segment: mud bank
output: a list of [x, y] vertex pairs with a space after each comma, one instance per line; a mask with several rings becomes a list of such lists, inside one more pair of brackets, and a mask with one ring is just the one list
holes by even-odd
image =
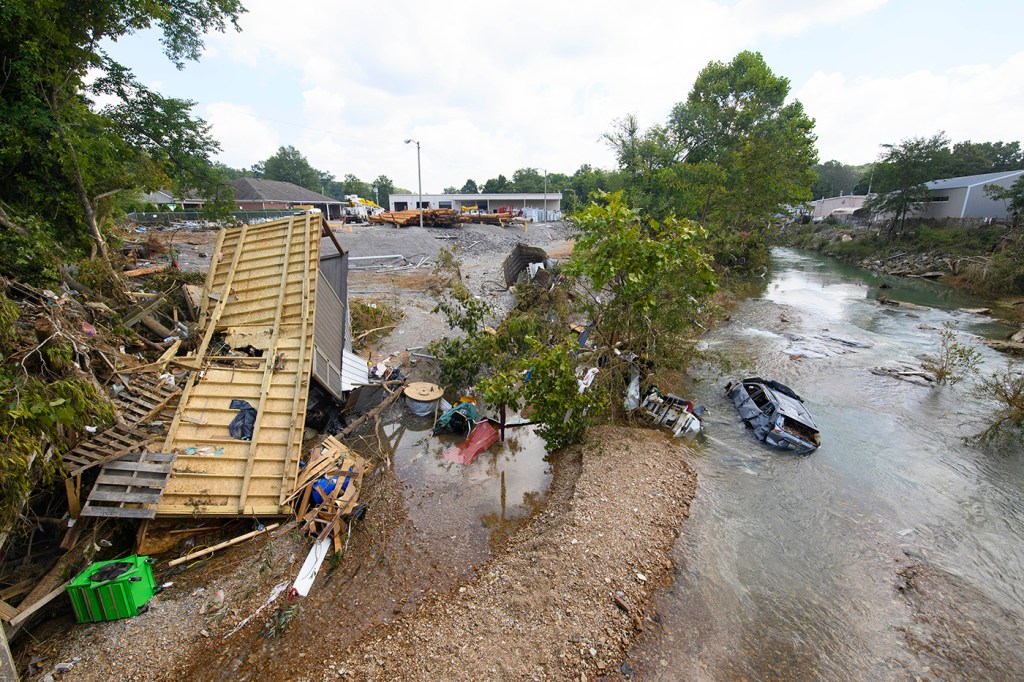
[[689, 510], [695, 487], [695, 475], [685, 460], [687, 450], [658, 431], [603, 427], [593, 430], [589, 443], [563, 453], [546, 509], [510, 540], [505, 549], [468, 581], [450, 592], [431, 595], [412, 614], [396, 619], [326, 665], [324, 674], [313, 679], [435, 679], [458, 680], [503, 679], [587, 679], [616, 671], [633, 637], [644, 628], [646, 607], [654, 589], [668, 580], [672, 566], [669, 555]]

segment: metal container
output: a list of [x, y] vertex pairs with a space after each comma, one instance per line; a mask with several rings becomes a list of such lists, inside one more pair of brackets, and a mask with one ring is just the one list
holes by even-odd
[[67, 591], [73, 606], [77, 623], [100, 622], [135, 616], [145, 611], [145, 605], [157, 591], [149, 557], [133, 555], [126, 558], [93, 563], [67, 585]]

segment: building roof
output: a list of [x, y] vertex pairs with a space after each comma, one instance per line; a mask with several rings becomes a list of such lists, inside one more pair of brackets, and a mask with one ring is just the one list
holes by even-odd
[[985, 184], [1008, 178], [1012, 178], [1024, 174], [1024, 170], [1018, 170], [1014, 171], [1005, 171], [937, 180], [926, 183], [927, 190], [942, 190], [976, 186]]
[[150, 203], [158, 205], [161, 204], [175, 203], [177, 201], [171, 193], [165, 190], [161, 189], [143, 195], [143, 199], [146, 203]]
[[[509, 200], [542, 199], [546, 196], [549, 200], [560, 199], [563, 194], [559, 191], [550, 191], [546, 193], [541, 192], [521, 193], [484, 193], [422, 194], [425, 199], [438, 199], [463, 201], [490, 200]], [[414, 193], [391, 193], [390, 198], [393, 202], [396, 198], [403, 199], [414, 199], [421, 195]]]
[[344, 203], [335, 199], [294, 184], [281, 181], [252, 178], [240, 178], [230, 182], [229, 185], [235, 188], [235, 201], [294, 202], [325, 203]]

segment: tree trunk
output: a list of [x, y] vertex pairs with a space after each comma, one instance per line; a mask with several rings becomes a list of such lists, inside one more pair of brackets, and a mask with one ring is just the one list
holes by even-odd
[[6, 212], [2, 206], [0, 206], [0, 226], [18, 233], [24, 235], [25, 231], [20, 226], [16, 225]]
[[105, 242], [98, 225], [92, 203], [89, 198], [79, 164], [76, 150], [67, 135], [66, 130], [52, 102], [50, 102], [53, 118], [60, 140], [66, 147], [71, 168], [71, 173], [76, 186], [79, 201], [83, 210], [83, 214], [97, 250], [104, 260], [109, 263], [109, 255]]

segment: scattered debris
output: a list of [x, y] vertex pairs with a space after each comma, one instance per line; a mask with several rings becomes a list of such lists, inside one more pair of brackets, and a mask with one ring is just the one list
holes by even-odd
[[268, 533], [276, 529], [281, 524], [275, 523], [244, 534], [230, 540], [205, 548], [190, 553], [168, 562], [168, 567], [174, 567], [194, 560], [200, 557], [205, 556], [221, 549], [243, 542], [259, 535]]
[[702, 429], [701, 417], [706, 413], [706, 408], [673, 394], [663, 394], [654, 386], [647, 393], [641, 406], [646, 414], [654, 420], [655, 424], [661, 425], [670, 429], [675, 437], [694, 438]]
[[463, 442], [445, 451], [443, 456], [446, 460], [462, 464], [472, 464], [478, 456], [495, 444], [499, 438], [499, 432], [489, 421], [483, 421], [475, 426]]
[[902, 308], [905, 309], [917, 311], [927, 311], [931, 309], [929, 307], [907, 302], [899, 301], [890, 299], [884, 296], [880, 296], [876, 299], [879, 304]]
[[519, 242], [507, 256], [502, 266], [506, 287], [511, 288], [517, 281], [522, 272], [529, 268], [531, 264], [546, 264], [550, 262], [547, 252], [542, 248], [530, 246]]
[[296, 486], [289, 499], [299, 499], [295, 512], [301, 527], [316, 538], [316, 544], [332, 537], [335, 552], [342, 551], [341, 535], [345, 520], [356, 508], [367, 464], [365, 460], [352, 452], [335, 438], [328, 436], [319, 447], [314, 448], [300, 474]]

